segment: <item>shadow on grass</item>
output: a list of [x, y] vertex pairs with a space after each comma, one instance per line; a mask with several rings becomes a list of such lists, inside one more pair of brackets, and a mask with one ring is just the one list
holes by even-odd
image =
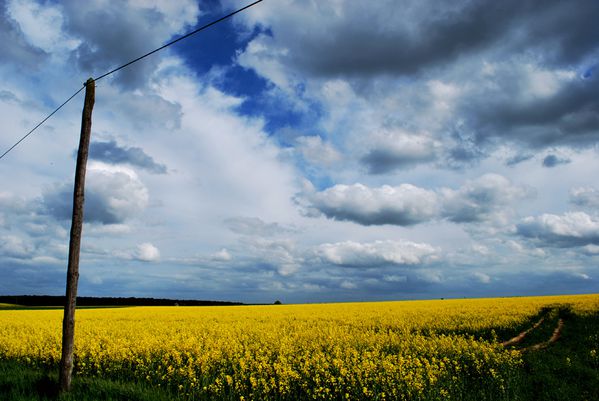
[[177, 399], [176, 395], [151, 385], [132, 381], [117, 381], [98, 378], [92, 378], [73, 376], [72, 392], [60, 395], [58, 381], [58, 372], [56, 368], [52, 369], [37, 368], [24, 365], [16, 361], [6, 360], [0, 360], [0, 400], [5, 401], [116, 401], [120, 400], [135, 401], [165, 401]]
[[599, 392], [599, 321], [599, 312], [586, 315], [578, 315], [567, 309], [559, 309], [560, 317], [565, 320], [561, 338], [547, 348], [537, 351], [525, 353], [523, 356], [524, 364], [521, 387], [521, 400], [597, 400]]
[[54, 399], [58, 398], [59, 394], [59, 384], [57, 380], [53, 379], [48, 376], [42, 376], [35, 384], [36, 391], [40, 396], [45, 398]]

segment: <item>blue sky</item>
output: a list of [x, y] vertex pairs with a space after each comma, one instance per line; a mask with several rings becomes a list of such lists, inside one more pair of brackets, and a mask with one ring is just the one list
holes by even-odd
[[[88, 172], [79, 293], [86, 296], [133, 296], [229, 300], [247, 302], [306, 302], [581, 293], [599, 292], [599, 185], [593, 172], [599, 171], [599, 77], [596, 73], [599, 56], [599, 5], [595, 0], [556, 1], [386, 1], [380, 2], [265, 0], [248, 11], [98, 82]], [[131, 0], [127, 2], [0, 0], [0, 119], [0, 149], [7, 149], [85, 81], [250, 2], [228, 0], [190, 1]], [[58, 294], [64, 292], [72, 186], [83, 95], [79, 96], [0, 162], [0, 294]]]

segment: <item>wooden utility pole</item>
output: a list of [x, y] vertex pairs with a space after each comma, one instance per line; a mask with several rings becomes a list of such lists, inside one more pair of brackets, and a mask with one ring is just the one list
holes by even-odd
[[85, 177], [91, 133], [92, 111], [95, 99], [95, 81], [91, 78], [85, 82], [85, 96], [81, 127], [80, 139], [76, 165], [73, 201], [72, 222], [70, 236], [67, 276], [66, 285], [66, 296], [63, 322], [62, 355], [60, 365], [59, 379], [60, 391], [65, 392], [69, 391], [71, 387], [73, 364], [75, 315], [77, 290], [79, 274], [79, 264], [81, 235], [83, 222]]

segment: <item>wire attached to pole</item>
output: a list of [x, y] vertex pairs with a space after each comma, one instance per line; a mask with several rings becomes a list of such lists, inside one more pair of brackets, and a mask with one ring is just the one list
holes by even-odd
[[[193, 35], [248, 9], [253, 6], [263, 1], [264, 0], [258, 0], [250, 4], [226, 15], [182, 36], [160, 47], [149, 52], [105, 73], [94, 79], [95, 82], [114, 73], [151, 55]], [[0, 160], [3, 158], [29, 136], [38, 128], [69, 102], [85, 88], [85, 84], [65, 101], [26, 134], [0, 156]]]
[[193, 35], [227, 19], [263, 1], [264, 0], [258, 0], [250, 4], [233, 12], [207, 24], [172, 41], [139, 57], [128, 62], [94, 79], [96, 82], [103, 78], [112, 74], [122, 69], [147, 57], [159, 51]]

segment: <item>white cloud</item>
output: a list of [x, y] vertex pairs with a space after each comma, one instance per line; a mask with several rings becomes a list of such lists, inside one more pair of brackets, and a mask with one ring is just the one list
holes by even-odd
[[494, 214], [501, 213], [505, 207], [509, 205], [512, 201], [530, 196], [531, 192], [530, 189], [513, 185], [509, 180], [502, 176], [497, 174], [486, 174], [476, 179], [468, 181], [461, 187], [457, 190], [446, 189], [442, 189], [441, 192], [443, 199], [443, 215], [451, 221], [460, 223], [465, 222], [479, 222], [492, 218]]
[[31, 259], [34, 255], [32, 254], [34, 249], [29, 243], [25, 242], [22, 238], [12, 235], [6, 235], [0, 237], [0, 253], [6, 257], [21, 259]]
[[323, 262], [341, 266], [354, 267], [377, 267], [387, 265], [419, 265], [429, 263], [439, 258], [439, 250], [428, 244], [422, 243], [416, 243], [409, 241], [397, 241], [387, 240], [385, 241], [377, 241], [370, 243], [360, 243], [352, 241], [348, 241], [336, 243], [328, 243], [320, 245], [316, 248], [316, 253]]
[[529, 216], [522, 220], [517, 226], [518, 234], [522, 236], [536, 241], [545, 246], [566, 247], [573, 247], [589, 245], [599, 245], [599, 219], [584, 212], [569, 212], [562, 215], [544, 214], [535, 217]]
[[599, 189], [592, 187], [578, 187], [570, 190], [570, 201], [577, 206], [589, 208], [599, 210]]
[[387, 224], [407, 226], [430, 221], [444, 219], [458, 223], [471, 223], [497, 219], [505, 214], [514, 200], [530, 196], [531, 192], [529, 188], [516, 186], [503, 176], [496, 174], [486, 174], [474, 180], [470, 180], [457, 190], [446, 188], [435, 190], [429, 190], [409, 184], [402, 184], [396, 187], [385, 185], [379, 188], [371, 188], [361, 184], [347, 185], [337, 185], [320, 192], [306, 190], [304, 196], [308, 203], [308, 215], [323, 214], [331, 219], [352, 221], [364, 225], [380, 225]]
[[580, 279], [585, 280], [591, 280], [591, 277], [588, 275], [584, 273], [580, 272], [574, 272], [576, 273], [572, 273], [572, 277], [573, 276]]
[[288, 276], [298, 272], [302, 265], [303, 259], [296, 248], [296, 243], [290, 239], [278, 239], [255, 237], [245, 237], [240, 241], [245, 247], [246, 251], [255, 259], [256, 263], [266, 264], [272, 266], [281, 276]]
[[[119, 225], [129, 218], [137, 215], [145, 209], [149, 202], [148, 190], [133, 170], [124, 166], [110, 165], [98, 162], [89, 162], [86, 184], [85, 205], [84, 217], [86, 221], [111, 225]], [[72, 184], [67, 183], [55, 186], [44, 193], [43, 200], [45, 207], [50, 214], [58, 219], [67, 220], [71, 218], [72, 208]]]
[[407, 276], [393, 275], [387, 275], [383, 276], [383, 281], [393, 283], [402, 283], [407, 282]]
[[583, 247], [583, 252], [589, 255], [599, 255], [599, 245], [595, 245], [591, 244]]
[[436, 193], [408, 184], [403, 184], [397, 187], [393, 187], [386, 185], [379, 188], [370, 188], [359, 183], [352, 185], [336, 185], [321, 192], [308, 194], [308, 198], [313, 208], [332, 219], [353, 221], [365, 225], [372, 225], [391, 224], [408, 226], [430, 220], [438, 213], [438, 199]]
[[226, 248], [222, 248], [221, 250], [210, 255], [210, 259], [213, 261], [222, 262], [227, 262], [232, 260], [233, 258], [232, 256]]
[[399, 131], [392, 132], [384, 132], [373, 135], [371, 139], [372, 146], [370, 150], [362, 157], [361, 162], [367, 167], [370, 174], [385, 174], [397, 169], [404, 169], [413, 167], [419, 164], [431, 162], [436, 159], [441, 148], [441, 142], [434, 139], [427, 133], [420, 133], [416, 134]]
[[150, 243], [143, 243], [138, 245], [136, 250], [133, 255], [134, 259], [145, 262], [156, 262], [160, 260], [160, 250]]
[[489, 275], [484, 273], [478, 272], [474, 272], [473, 275], [475, 279], [481, 283], [486, 284], [487, 284], [491, 283], [492, 279]]
[[349, 290], [358, 288], [357, 287], [357, 286], [354, 282], [346, 280], [345, 280], [341, 282], [339, 286], [344, 289], [349, 289]]
[[277, 49], [274, 45], [274, 39], [267, 35], [261, 34], [249, 43], [245, 50], [237, 55], [237, 61], [242, 67], [258, 69], [262, 75], [272, 82], [279, 88], [291, 95], [295, 94], [294, 84], [283, 65], [280, 63], [279, 58], [284, 56], [289, 52], [285, 49]]
[[296, 139], [296, 148], [301, 154], [305, 160], [312, 164], [319, 166], [330, 166], [341, 160], [341, 156], [337, 150], [329, 143], [322, 140], [321, 136], [301, 136]]
[[63, 33], [63, 15], [59, 6], [47, 4], [39, 4], [35, 1], [13, 0], [7, 4], [7, 12], [18, 24], [21, 30], [30, 44], [43, 50], [49, 53], [74, 50], [80, 43], [80, 40], [70, 38]]

